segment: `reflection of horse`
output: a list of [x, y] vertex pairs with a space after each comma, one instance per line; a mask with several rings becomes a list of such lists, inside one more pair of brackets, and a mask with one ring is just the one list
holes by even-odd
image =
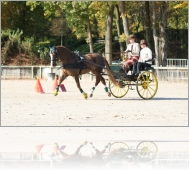
[[[75, 154], [69, 155], [64, 152], [59, 148], [58, 144], [55, 144], [56, 149], [57, 147], [58, 153], [62, 156], [62, 160], [61, 165], [64, 166], [65, 169], [70, 169], [70, 168], [74, 169], [74, 168], [78, 169], [80, 167], [84, 168], [88, 167], [90, 170], [90, 168], [94, 168], [98, 169], [102, 167], [105, 163], [102, 157], [106, 150], [106, 148], [105, 148], [101, 151], [100, 151], [96, 148], [94, 146], [90, 141], [90, 143], [86, 142], [84, 143], [78, 147], [74, 153]], [[86, 144], [88, 143], [89, 145]]]
[[110, 67], [106, 59], [101, 56], [100, 54], [96, 53], [90, 53], [83, 56], [78, 55], [80, 54], [72, 53], [70, 50], [63, 46], [55, 46], [51, 48], [50, 49], [50, 54], [53, 66], [56, 66], [59, 59], [61, 60], [62, 64], [63, 71], [62, 74], [59, 79], [59, 83], [54, 92], [54, 95], [58, 95], [59, 88], [60, 84], [64, 81], [66, 77], [71, 76], [73, 76], [77, 85], [78, 88], [83, 95], [83, 96], [86, 100], [87, 96], [87, 95], [83, 90], [80, 85], [79, 78], [80, 75], [85, 74], [89, 72], [92, 72], [96, 77], [96, 79], [95, 86], [91, 88], [90, 96], [91, 98], [96, 87], [99, 83], [101, 81], [104, 86], [105, 91], [106, 91], [109, 97], [111, 94], [108, 90], [108, 86], [107, 88], [105, 80], [102, 76], [101, 73], [103, 69], [106, 69], [109, 78], [112, 82], [113, 84], [118, 85], [118, 83], [113, 76], [111, 70], [110, 72]]

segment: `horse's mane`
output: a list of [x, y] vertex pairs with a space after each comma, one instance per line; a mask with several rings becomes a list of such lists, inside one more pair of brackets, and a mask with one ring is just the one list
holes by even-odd
[[55, 47], [58, 48], [63, 48], [70, 52], [71, 54], [71, 52], [67, 47], [63, 46], [59, 46], [61, 45]]

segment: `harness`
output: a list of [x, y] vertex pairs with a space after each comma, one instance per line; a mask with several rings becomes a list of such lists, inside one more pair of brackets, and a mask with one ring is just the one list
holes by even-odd
[[[75, 53], [70, 53], [72, 54], [71, 57], [74, 57], [75, 61], [75, 63], [67, 64], [62, 64], [62, 68], [66, 68], [81, 69], [85, 69], [86, 67], [84, 63], [85, 60], [84, 57], [80, 56], [79, 52]], [[67, 62], [65, 63], [69, 63], [68, 62], [70, 58], [69, 58]], [[77, 56], [79, 57], [76, 57]], [[77, 58], [79, 59], [76, 59]]]

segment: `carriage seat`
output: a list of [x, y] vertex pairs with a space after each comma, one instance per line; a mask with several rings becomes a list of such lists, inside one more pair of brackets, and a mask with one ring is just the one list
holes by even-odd
[[[154, 67], [150, 66], [150, 67], [145, 66], [144, 69], [144, 71], [154, 70]], [[145, 64], [146, 66], [146, 62], [151, 61], [153, 62], [155, 60], [154, 56], [153, 58], [146, 61], [145, 60]]]

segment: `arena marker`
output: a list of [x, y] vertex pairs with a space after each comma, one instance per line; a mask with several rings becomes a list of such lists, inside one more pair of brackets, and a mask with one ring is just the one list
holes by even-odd
[[61, 87], [62, 92], [66, 92], [66, 88], [65, 88], [64, 84], [60, 84], [60, 89]]

